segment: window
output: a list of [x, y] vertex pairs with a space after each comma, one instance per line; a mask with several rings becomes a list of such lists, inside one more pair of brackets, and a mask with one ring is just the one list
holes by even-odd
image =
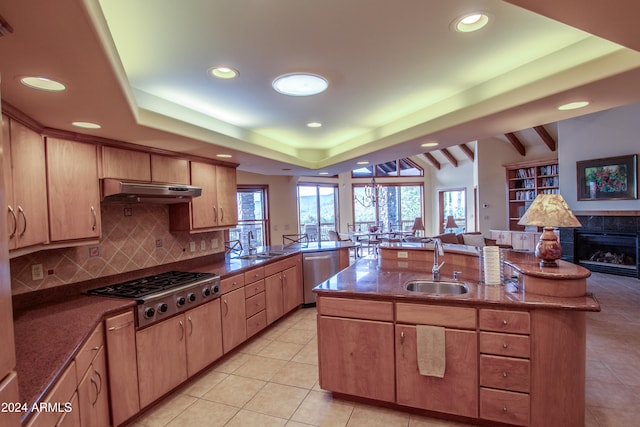
[[[254, 246], [264, 246], [269, 244], [267, 212], [267, 200], [266, 187], [241, 187], [239, 186], [237, 190], [238, 222], [237, 227], [230, 230], [230, 240], [240, 240], [244, 248], [248, 248], [250, 244]], [[249, 232], [253, 233], [253, 239], [249, 243]]]
[[365, 230], [370, 226], [375, 224], [381, 226], [385, 229], [400, 230], [410, 230], [416, 217], [422, 217], [423, 195], [423, 185], [409, 184], [383, 184], [379, 185], [378, 197], [380, 201], [374, 206], [366, 206], [359, 202], [365, 194], [366, 185], [354, 185], [353, 189], [354, 195], [353, 205], [354, 219], [354, 230]]
[[395, 177], [399, 176], [403, 177], [408, 176], [423, 176], [423, 170], [416, 164], [408, 158], [402, 158], [404, 159], [390, 161], [372, 166], [364, 166], [352, 171], [352, 178], [374, 177], [374, 170], [375, 172], [375, 177]]
[[338, 188], [334, 185], [300, 184], [298, 187], [298, 216], [300, 227], [300, 234], [308, 234], [310, 241], [328, 240], [328, 230], [337, 230], [338, 206]]

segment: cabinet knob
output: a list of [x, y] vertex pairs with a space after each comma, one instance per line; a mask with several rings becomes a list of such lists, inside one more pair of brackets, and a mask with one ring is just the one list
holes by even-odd
[[508, 375], [509, 374], [505, 371], [504, 370], [502, 374], [503, 378], [506, 378]]
[[502, 321], [502, 323], [505, 327], [508, 323], [508, 322], [506, 319]]
[[508, 410], [505, 404], [502, 409], [504, 413], [505, 411], [505, 414]]
[[506, 343], [503, 343], [503, 348], [506, 349], [508, 348], [508, 343], [504, 342]]

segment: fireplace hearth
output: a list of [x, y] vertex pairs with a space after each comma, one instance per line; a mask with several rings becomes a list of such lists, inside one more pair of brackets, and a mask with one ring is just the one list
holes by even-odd
[[561, 230], [560, 238], [563, 249], [563, 259], [580, 265], [593, 271], [632, 277], [640, 278], [639, 256], [640, 218], [636, 217], [589, 216], [585, 217], [577, 216], [583, 227], [579, 228]]

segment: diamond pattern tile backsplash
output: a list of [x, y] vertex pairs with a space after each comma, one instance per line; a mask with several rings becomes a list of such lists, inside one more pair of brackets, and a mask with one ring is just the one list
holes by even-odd
[[[194, 234], [169, 232], [169, 209], [167, 205], [153, 205], [149, 204], [131, 205], [106, 204], [101, 206], [102, 224], [102, 239], [98, 245], [45, 250], [11, 259], [10, 264], [13, 294], [19, 294], [41, 289], [49, 288], [134, 270], [217, 253], [224, 251], [224, 231], [218, 231]], [[32, 280], [32, 266], [42, 264], [43, 280]], [[196, 252], [191, 252], [191, 242], [195, 244]]]

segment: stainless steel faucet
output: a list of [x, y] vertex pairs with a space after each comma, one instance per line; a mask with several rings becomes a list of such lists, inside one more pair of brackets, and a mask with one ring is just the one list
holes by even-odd
[[440, 271], [445, 262], [446, 261], [442, 261], [439, 265], [439, 256], [444, 256], [444, 251], [441, 240], [437, 238], [434, 241], [434, 264], [432, 270], [432, 274], [433, 280], [440, 280], [441, 274], [440, 276]]
[[254, 235], [252, 230], [249, 230], [247, 234], [249, 250], [249, 254], [251, 254], [257, 252], [257, 248], [252, 244], [252, 242], [254, 239]]

